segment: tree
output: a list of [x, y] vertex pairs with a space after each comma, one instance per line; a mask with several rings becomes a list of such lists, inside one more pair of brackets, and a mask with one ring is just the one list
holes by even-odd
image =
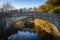
[[47, 0], [46, 4], [50, 4], [54, 6], [58, 5], [59, 7], [60, 3], [60, 0]]
[[45, 6], [43, 5], [41, 6], [37, 9], [37, 12], [45, 12]]
[[[47, 6], [49, 7], [50, 6], [50, 9], [54, 8], [52, 9], [56, 10], [57, 13], [58, 11], [58, 15], [60, 13], [59, 9], [60, 11], [60, 0], [47, 0], [46, 5]], [[48, 10], [51, 11], [52, 11], [52, 10]], [[51, 7], [52, 7], [53, 8], [51, 8]], [[49, 4], [50, 4], [50, 5], [49, 5]]]
[[29, 8], [30, 12], [32, 9], [33, 8]]
[[8, 12], [10, 10], [16, 9], [9, 3], [4, 4], [2, 6], [2, 10], [6, 12]]
[[59, 15], [60, 11], [60, 0], [47, 0], [45, 4], [45, 5], [40, 6], [37, 10], [39, 12], [45, 12], [53, 14], [54, 13], [58, 13]]
[[51, 14], [57, 13], [56, 12], [56, 10], [54, 9], [52, 9], [47, 12]]

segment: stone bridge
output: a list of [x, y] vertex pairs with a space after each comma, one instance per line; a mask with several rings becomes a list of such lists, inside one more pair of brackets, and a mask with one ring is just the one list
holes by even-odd
[[[18, 21], [25, 20], [30, 18], [35, 19], [33, 18], [38, 18], [44, 20], [46, 20], [54, 24], [59, 30], [60, 32], [60, 14], [53, 14], [41, 13], [19, 13], [18, 15], [14, 14], [15, 15], [17, 16], [8, 17], [4, 17], [3, 22], [5, 27], [8, 28], [9, 27], [14, 23]], [[18, 16], [19, 14], [21, 16]]]

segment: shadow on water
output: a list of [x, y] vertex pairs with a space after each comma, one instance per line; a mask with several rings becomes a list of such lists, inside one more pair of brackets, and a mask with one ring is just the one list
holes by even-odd
[[19, 32], [15, 31], [14, 34], [12, 31], [12, 34], [7, 34], [9, 33], [5, 34], [5, 36], [3, 37], [6, 37], [1, 39], [4, 40], [60, 40], [60, 37], [53, 36], [52, 34], [47, 33], [43, 36], [42, 37], [40, 36], [36, 33], [25, 31], [17, 31]]
[[8, 36], [8, 40], [38, 40], [38, 36], [37, 33], [31, 33], [27, 31], [23, 32], [24, 31], [18, 31], [17, 33], [12, 35], [9, 37]]

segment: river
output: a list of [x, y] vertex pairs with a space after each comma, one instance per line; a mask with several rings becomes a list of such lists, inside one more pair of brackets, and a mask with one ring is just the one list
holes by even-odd
[[34, 33], [26, 31], [25, 32], [23, 31], [19, 31], [15, 34], [12, 34], [9, 38], [8, 36], [8, 40], [38, 40], [38, 36], [37, 33]]

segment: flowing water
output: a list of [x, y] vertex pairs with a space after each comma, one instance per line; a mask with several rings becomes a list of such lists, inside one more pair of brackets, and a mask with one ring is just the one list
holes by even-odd
[[37, 33], [31, 33], [27, 31], [23, 32], [24, 31], [18, 31], [17, 33], [12, 35], [9, 37], [8, 36], [8, 40], [38, 40], [38, 36]]

